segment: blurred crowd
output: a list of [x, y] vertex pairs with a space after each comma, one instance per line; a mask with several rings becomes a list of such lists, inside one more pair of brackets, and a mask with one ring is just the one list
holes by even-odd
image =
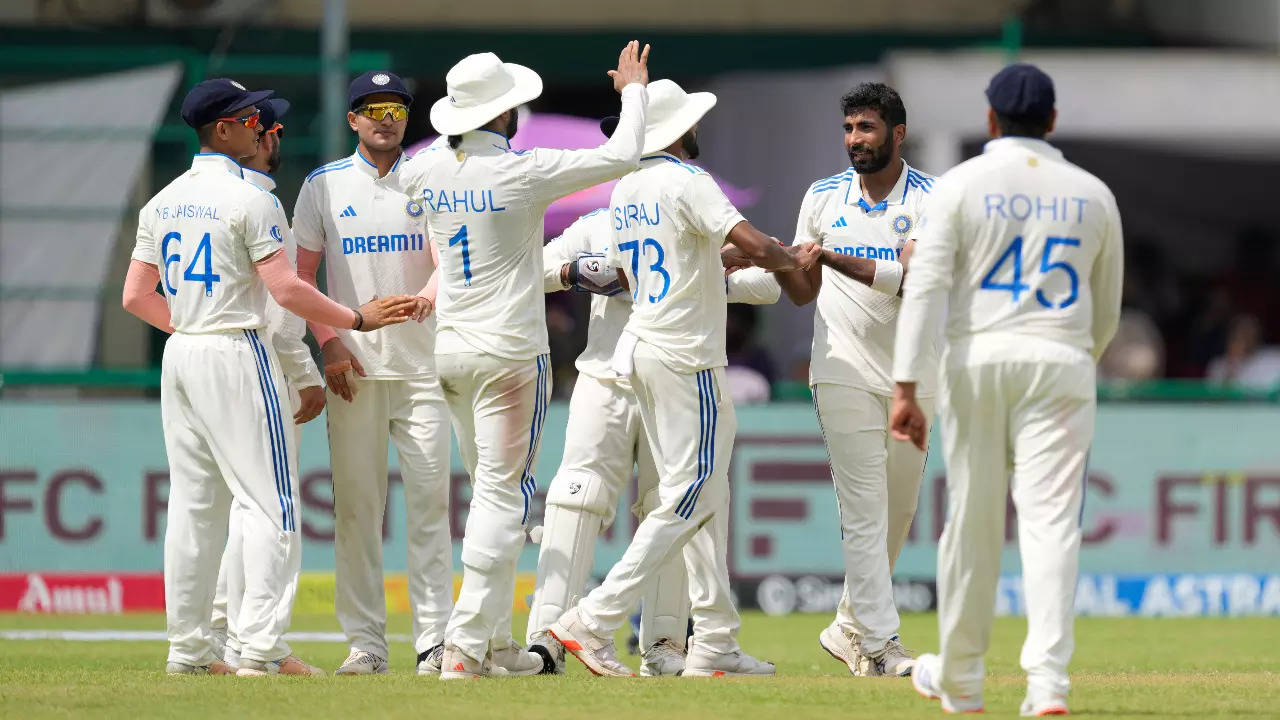
[[[1280, 255], [1275, 248], [1280, 239], [1269, 228], [1253, 227], [1238, 233], [1225, 269], [1201, 272], [1175, 266], [1169, 252], [1154, 238], [1134, 237], [1127, 238], [1124, 307], [1117, 336], [1099, 364], [1099, 379], [1111, 381], [1137, 381], [1168, 378], [1202, 378], [1217, 386], [1254, 391], [1280, 390]], [[805, 367], [779, 373], [778, 362], [789, 355], [771, 346], [761, 330], [764, 308], [730, 303], [726, 330], [729, 366], [727, 373], [736, 403], [764, 402], [777, 395], [778, 380], [803, 380]], [[557, 398], [566, 399], [576, 373], [574, 361], [585, 345], [589, 301], [574, 292], [548, 295], [548, 319]]]

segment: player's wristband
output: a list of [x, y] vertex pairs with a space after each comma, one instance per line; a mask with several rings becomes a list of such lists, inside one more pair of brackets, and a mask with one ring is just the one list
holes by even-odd
[[873, 279], [870, 288], [895, 297], [901, 288], [903, 277], [903, 267], [899, 262], [880, 260], [876, 259]]
[[352, 330], [357, 331], [361, 330], [364, 322], [364, 318], [362, 312], [357, 308], [353, 308], [353, 312], [354, 312], [356, 316], [356, 320]]

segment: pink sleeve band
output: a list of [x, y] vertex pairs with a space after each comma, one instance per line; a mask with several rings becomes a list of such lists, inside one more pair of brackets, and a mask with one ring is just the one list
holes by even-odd
[[161, 278], [156, 266], [137, 260], [131, 260], [124, 283], [122, 304], [125, 309], [149, 324], [168, 333], [174, 332], [171, 322], [170, 310], [165, 300], [155, 289]]
[[284, 308], [310, 322], [321, 323], [329, 326], [352, 327], [355, 321], [354, 311], [331, 300], [310, 285], [301, 280], [285, 253], [280, 251], [254, 265], [273, 298]]
[[[300, 278], [309, 285], [318, 289], [318, 271], [323, 255], [323, 251], [312, 251], [298, 246], [297, 255], [297, 273]], [[324, 324], [308, 322], [308, 326], [319, 347], [323, 348], [329, 341], [338, 337], [337, 333], [329, 326]]]

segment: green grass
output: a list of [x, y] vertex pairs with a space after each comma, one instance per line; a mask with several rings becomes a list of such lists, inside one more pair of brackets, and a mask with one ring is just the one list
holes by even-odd
[[[814, 615], [773, 618], [747, 613], [741, 639], [747, 651], [778, 663], [776, 679], [653, 679], [613, 680], [590, 677], [572, 657], [567, 676], [450, 683], [415, 676], [410, 646], [402, 643], [392, 647], [392, 675], [366, 678], [299, 678], [165, 677], [165, 644], [157, 642], [0, 641], [0, 718], [96, 717], [345, 718], [351, 717], [476, 718], [710, 718], [757, 719], [938, 717], [939, 707], [916, 696], [907, 679], [855, 679], [817, 646], [816, 635], [830, 618]], [[1253, 619], [1082, 619], [1077, 622], [1077, 650], [1072, 666], [1073, 691], [1070, 700], [1074, 714], [1114, 717], [1280, 717], [1280, 625], [1276, 619]], [[985, 691], [987, 713], [999, 717], [1015, 716], [1025, 685], [1017, 661], [1025, 623], [1017, 619], [998, 619], [993, 635]], [[63, 617], [0, 615], [0, 629], [163, 629], [161, 616]], [[924, 652], [937, 649], [936, 620], [932, 615], [904, 615], [902, 633], [909, 645]], [[342, 644], [298, 643], [294, 649], [302, 658], [331, 670], [347, 655]], [[305, 616], [294, 619], [295, 630], [338, 630], [333, 617]], [[408, 633], [408, 618], [393, 616], [389, 632]]]

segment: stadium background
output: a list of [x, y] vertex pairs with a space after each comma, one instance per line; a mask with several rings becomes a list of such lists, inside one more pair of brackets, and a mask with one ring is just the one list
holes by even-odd
[[[548, 88], [530, 112], [596, 118], [616, 110], [604, 73], [620, 45], [634, 36], [654, 44], [653, 75], [717, 93], [721, 102], [703, 124], [701, 164], [743, 194], [746, 216], [776, 236], [788, 238], [806, 184], [844, 168], [837, 98], [857, 81], [883, 78], [901, 90], [908, 108], [907, 161], [935, 174], [980, 150], [984, 130], [982, 89], [993, 70], [1012, 57], [1039, 62], [1058, 82], [1061, 117], [1055, 143], [1114, 188], [1126, 225], [1126, 299], [1121, 333], [1103, 365], [1098, 434], [1090, 468], [1078, 609], [1083, 615], [1280, 615], [1280, 448], [1273, 439], [1280, 424], [1280, 266], [1280, 205], [1273, 198], [1280, 143], [1280, 2], [1086, 0], [698, 2], [469, 4], [409, 1], [390, 8], [350, 2], [347, 26], [324, 38], [325, 3], [296, 0], [27, 0], [0, 9], [0, 610], [70, 613], [158, 609], [166, 467], [156, 397], [163, 337], [122, 311], [118, 300], [139, 206], [188, 164], [194, 137], [176, 118], [184, 90], [204, 77], [231, 76], [252, 87], [272, 87], [291, 101], [278, 194], [289, 207], [307, 171], [350, 150], [352, 140], [338, 112], [325, 114], [324, 80], [387, 67], [409, 78], [418, 97], [405, 145], [431, 136], [425, 108], [443, 93], [443, 72], [465, 54], [485, 48], [539, 70]], [[730, 560], [740, 601], [772, 613], [830, 610], [838, 597], [841, 562], [825, 456], [804, 383], [812, 310], [783, 303], [731, 313], [731, 360], [742, 382], [741, 427], [734, 458]], [[331, 612], [332, 520], [323, 419], [304, 427], [301, 464], [305, 584], [299, 612]], [[944, 472], [937, 452], [930, 459], [913, 535], [898, 567], [897, 589], [903, 609], [931, 610], [936, 540], [941, 528]], [[557, 398], [566, 398], [573, 381], [572, 361], [585, 339], [586, 302], [564, 293], [548, 298]], [[385, 536], [390, 604], [403, 609], [404, 525], [401, 497], [392, 492]], [[537, 476], [544, 491], [560, 459], [566, 408], [558, 403], [549, 417]], [[1020, 612], [1017, 549], [1010, 529], [999, 604], [1003, 613]], [[628, 497], [596, 557], [599, 575], [620, 555], [629, 536]], [[469, 491], [455, 454], [453, 528], [461, 534]], [[519, 568], [533, 570], [537, 546], [528, 545]]]

